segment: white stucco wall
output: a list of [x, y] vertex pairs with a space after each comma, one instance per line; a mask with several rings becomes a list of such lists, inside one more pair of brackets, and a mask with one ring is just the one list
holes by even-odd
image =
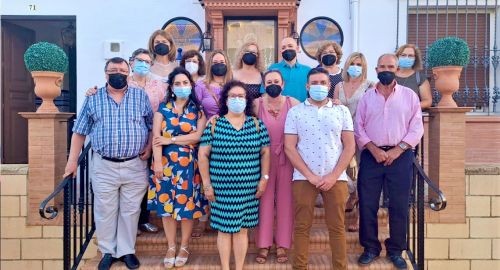
[[[0, 0], [0, 15], [47, 15], [76, 16], [77, 42], [77, 82], [78, 92], [77, 109], [83, 104], [85, 90], [94, 85], [101, 85], [105, 82], [103, 69], [105, 61], [103, 53], [104, 40], [124, 40], [123, 56], [127, 57], [136, 49], [140, 47], [146, 48], [149, 37], [153, 31], [162, 27], [169, 19], [179, 16], [184, 16], [193, 19], [204, 31], [205, 21], [204, 9], [199, 5], [198, 1], [188, 0], [153, 0], [133, 1], [111, 0], [87, 0], [83, 1], [57, 0]], [[37, 10], [30, 10], [30, 5], [35, 5]]]
[[[120, 40], [124, 41], [123, 56], [128, 57], [132, 51], [139, 47], [146, 47], [149, 35], [173, 17], [182, 16], [194, 19], [204, 32], [205, 12], [197, 0], [145, 0], [141, 1], [99, 0], [72, 1], [68, 0], [0, 0], [0, 15], [49, 15], [76, 16], [77, 40], [77, 51], [78, 109], [83, 101], [84, 91], [90, 86], [104, 84], [103, 66], [105, 61], [103, 53], [103, 45], [105, 40]], [[298, 12], [298, 22], [296, 28], [299, 33], [305, 23], [312, 18], [319, 16], [327, 16], [338, 22], [343, 31], [344, 37], [342, 65], [355, 46], [367, 56], [369, 70], [368, 79], [376, 81], [375, 67], [378, 56], [384, 53], [395, 51], [397, 44], [402, 45], [406, 39], [406, 6], [407, 0], [374, 0], [302, 0]], [[299, 61], [315, 67], [318, 63], [302, 52], [299, 56]], [[397, 32], [397, 5], [398, 1], [400, 5], [399, 15], [399, 42], [396, 42]], [[356, 16], [357, 12], [358, 24], [359, 29], [353, 37], [353, 20]], [[500, 29], [500, 22], [495, 21], [497, 29]], [[36, 5], [36, 10], [30, 9], [30, 5]], [[353, 2], [358, 5], [357, 11], [353, 7]], [[479, 4], [484, 4], [484, 0], [480, 0]], [[497, 38], [500, 45], [500, 33]], [[353, 44], [353, 40], [357, 40], [357, 44]]]

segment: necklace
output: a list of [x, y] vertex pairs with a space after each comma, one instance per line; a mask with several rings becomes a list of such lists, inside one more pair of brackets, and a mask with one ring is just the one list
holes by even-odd
[[271, 103], [269, 102], [269, 98], [265, 101], [267, 101], [267, 111], [275, 118], [277, 118], [280, 112], [282, 105], [282, 99], [280, 96], [280, 98], [277, 103], [278, 103], [278, 106], [271, 106]]

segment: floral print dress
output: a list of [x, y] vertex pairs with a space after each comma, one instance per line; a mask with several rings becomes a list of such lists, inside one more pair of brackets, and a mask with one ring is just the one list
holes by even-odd
[[[205, 214], [205, 209], [208, 204], [201, 193], [201, 177], [199, 173], [197, 161], [197, 145], [183, 145], [171, 144], [162, 147], [162, 157], [163, 175], [162, 179], [156, 178], [153, 172], [150, 175], [150, 185], [148, 193], [148, 210], [155, 210], [158, 216], [167, 217], [171, 217], [175, 220], [192, 219], [199, 218]], [[161, 128], [163, 136], [168, 138], [196, 132], [198, 119], [201, 115], [201, 111], [191, 102], [187, 105], [182, 114], [177, 114], [174, 109], [174, 103], [160, 103], [158, 112], [163, 115], [163, 119]]]

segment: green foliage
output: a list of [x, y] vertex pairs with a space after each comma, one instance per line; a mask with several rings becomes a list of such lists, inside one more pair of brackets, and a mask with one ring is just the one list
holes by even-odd
[[24, 61], [26, 66], [29, 71], [50, 71], [66, 73], [68, 64], [68, 59], [66, 53], [58, 46], [54, 44], [46, 42], [39, 42], [30, 46], [26, 51], [24, 55]]
[[450, 36], [436, 40], [428, 49], [428, 63], [430, 68], [441, 66], [465, 66], [469, 63], [470, 51], [468, 46], [466, 42], [462, 39], [455, 37]]

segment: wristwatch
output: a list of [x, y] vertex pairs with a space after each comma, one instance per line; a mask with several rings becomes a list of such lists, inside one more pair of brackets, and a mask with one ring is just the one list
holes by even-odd
[[404, 151], [406, 151], [409, 147], [409, 145], [404, 142], [400, 142], [398, 145], [398, 147], [402, 149]]
[[171, 140], [173, 142], [175, 142], [176, 141], [176, 137], [172, 137]]
[[269, 176], [266, 174], [267, 175], [262, 175], [261, 179], [262, 178], [266, 180], [269, 180]]

